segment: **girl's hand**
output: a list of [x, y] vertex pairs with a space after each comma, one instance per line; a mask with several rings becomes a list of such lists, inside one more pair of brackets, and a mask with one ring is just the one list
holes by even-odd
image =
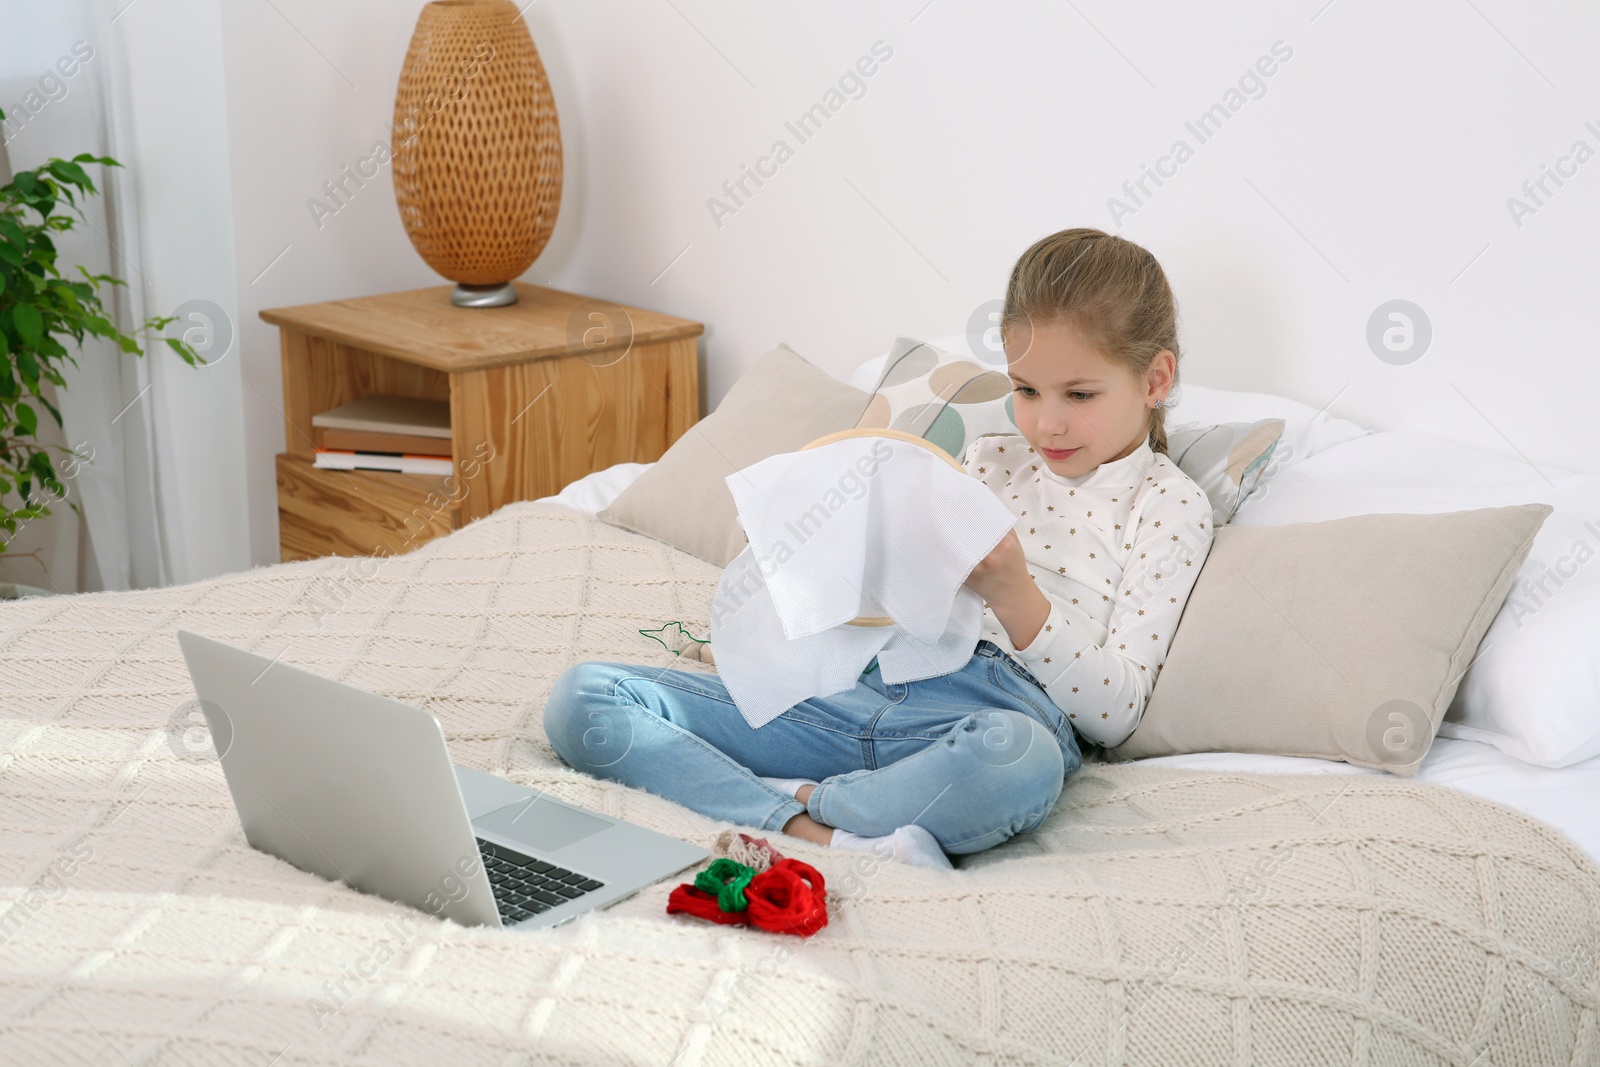
[[1016, 590], [1033, 586], [1019, 538], [1014, 528], [1009, 530], [991, 552], [972, 569], [964, 583], [991, 605], [1006, 601], [1015, 595]]
[[1050, 614], [1051, 604], [1028, 572], [1025, 555], [1014, 528], [1007, 533], [990, 553], [974, 567], [964, 583], [982, 597], [1006, 630], [1014, 648], [1020, 650], [1030, 647]]

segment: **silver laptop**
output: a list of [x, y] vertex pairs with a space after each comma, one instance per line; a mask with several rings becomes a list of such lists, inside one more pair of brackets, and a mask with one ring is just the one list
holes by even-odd
[[177, 635], [249, 845], [311, 872], [466, 925], [548, 927], [623, 898], [708, 857], [708, 850], [562, 801], [506, 779], [452, 764], [438, 719], [423, 710], [185, 631]]

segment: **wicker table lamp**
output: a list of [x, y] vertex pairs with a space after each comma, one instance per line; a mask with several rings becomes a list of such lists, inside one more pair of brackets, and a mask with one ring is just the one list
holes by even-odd
[[512, 0], [435, 0], [422, 8], [401, 72], [395, 102], [393, 164], [394, 187], [402, 223], [414, 247], [431, 268], [457, 284], [451, 302], [462, 307], [491, 307], [514, 303], [518, 297], [511, 283], [532, 264], [549, 240], [559, 208], [562, 177], [562, 151], [556, 110], [547, 77], [527, 27]]

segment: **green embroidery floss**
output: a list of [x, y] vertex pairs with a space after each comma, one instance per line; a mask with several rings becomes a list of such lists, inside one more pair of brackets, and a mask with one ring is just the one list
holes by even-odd
[[705, 639], [696, 638], [681, 621], [672, 620], [653, 630], [640, 629], [636, 632], [658, 642], [666, 650], [676, 655], [682, 655], [681, 649], [675, 648], [670, 645], [659, 635], [664, 634], [670, 629], [676, 627], [679, 632], [690, 641], [700, 644], [710, 644], [709, 638]]
[[757, 872], [752, 868], [726, 857], [722, 857], [713, 861], [708, 867], [696, 875], [694, 887], [716, 895], [719, 909], [726, 912], [747, 910], [748, 902], [744, 891]]

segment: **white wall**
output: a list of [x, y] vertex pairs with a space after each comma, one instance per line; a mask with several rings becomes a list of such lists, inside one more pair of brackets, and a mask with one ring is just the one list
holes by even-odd
[[[1518, 225], [1506, 202], [1580, 140], [1600, 150], [1600, 81], [1587, 50], [1600, 34], [1600, 11], [1574, 0], [1532, 8], [1505, 0], [1126, 5], [1102, 0], [989, 4], [958, 0], [783, 5], [775, 9], [706, 0], [537, 0], [525, 14], [552, 81], [565, 137], [566, 193], [552, 243], [525, 279], [703, 320], [707, 411], [753, 361], [781, 340], [840, 378], [902, 332], [931, 337], [962, 331], [975, 307], [1001, 295], [1011, 261], [1036, 237], [1073, 224], [1110, 228], [1151, 248], [1167, 268], [1181, 304], [1185, 377], [1212, 386], [1283, 393], [1375, 429], [1412, 429], [1537, 463], [1600, 472], [1587, 413], [1600, 386], [1589, 319], [1600, 203], [1600, 161], [1589, 161]], [[278, 341], [258, 309], [438, 283], [400, 229], [387, 170], [319, 229], [306, 205], [324, 183], [386, 138], [398, 72], [420, 5], [415, 2], [276, 0], [221, 8], [223, 85], [196, 86], [187, 102], [203, 111], [225, 95], [229, 181], [183, 193], [186, 203], [231, 201], [233, 233], [205, 232], [189, 213], [166, 206], [185, 240], [232, 240], [242, 354], [242, 425], [222, 410], [195, 437], [241, 444], [247, 472], [250, 561], [276, 560], [273, 454], [283, 447]], [[1365, 338], [1373, 310], [1397, 297], [1419, 304], [1433, 324], [1430, 350], [1407, 366], [1380, 361]], [[814, 138], [802, 145], [783, 125], [812, 105], [878, 40], [894, 52]], [[1291, 53], [1205, 144], [1185, 129], [1279, 41]], [[782, 138], [795, 154], [720, 226], [707, 203]], [[1194, 154], [1126, 219], [1114, 220], [1107, 203], [1182, 137]], [[139, 67], [172, 63], [172, 48], [152, 33]], [[123, 18], [160, 20], [162, 4], [145, 0]], [[180, 132], [191, 116], [175, 103], [161, 120]], [[219, 540], [238, 528], [231, 517], [215, 517]]]

